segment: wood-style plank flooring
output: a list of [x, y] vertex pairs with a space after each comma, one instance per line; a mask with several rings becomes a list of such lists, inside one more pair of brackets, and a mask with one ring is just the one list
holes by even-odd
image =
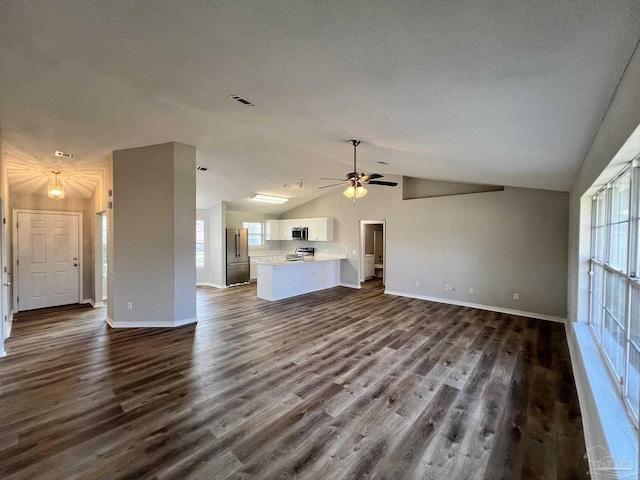
[[198, 289], [198, 324], [174, 329], [110, 329], [104, 322], [105, 310], [83, 307], [51, 309], [19, 316], [6, 346], [9, 357], [0, 360], [0, 479], [204, 479], [291, 478], [318, 479], [588, 479], [582, 424], [563, 325], [479, 310], [386, 295], [380, 282], [372, 281], [359, 290], [340, 287], [273, 303], [256, 298], [255, 285], [220, 290], [204, 287]]

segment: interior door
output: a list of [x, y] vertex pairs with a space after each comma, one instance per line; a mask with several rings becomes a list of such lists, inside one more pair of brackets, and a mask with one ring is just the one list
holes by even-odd
[[54, 306], [79, 303], [79, 215], [65, 214], [19, 212], [17, 222], [17, 238], [18, 256], [17, 260], [18, 278], [18, 302], [17, 309], [21, 311]]

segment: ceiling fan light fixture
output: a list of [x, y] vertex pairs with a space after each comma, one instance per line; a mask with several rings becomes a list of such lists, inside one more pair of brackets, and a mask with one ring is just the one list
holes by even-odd
[[283, 204], [289, 201], [289, 198], [275, 196], [260, 194], [255, 194], [250, 197], [250, 200], [278, 204]]
[[48, 197], [55, 199], [64, 199], [64, 190], [62, 186], [58, 185], [58, 181], [57, 177], [60, 171], [51, 171], [55, 176], [55, 184], [49, 184], [48, 189]]
[[367, 193], [367, 190], [362, 186], [357, 186], [350, 185], [343, 193], [343, 195], [350, 199], [355, 197], [356, 198], [360, 198], [364, 197]]

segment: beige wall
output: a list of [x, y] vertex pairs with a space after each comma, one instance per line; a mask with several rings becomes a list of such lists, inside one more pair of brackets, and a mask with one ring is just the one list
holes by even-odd
[[[24, 209], [25, 210], [37, 210], [69, 212], [81, 212], [83, 215], [83, 223], [82, 227], [83, 239], [82, 252], [83, 250], [83, 298], [81, 301], [88, 301], [93, 299], [94, 268], [93, 253], [93, 227], [94, 217], [92, 199], [74, 198], [67, 198], [56, 200], [43, 195], [34, 195], [15, 193], [10, 193], [10, 202], [12, 210]], [[8, 238], [12, 239], [13, 232], [8, 227], [7, 232]], [[11, 227], [16, 222], [12, 212], [12, 217]]]
[[[196, 273], [194, 257], [196, 211], [195, 206], [195, 148], [175, 143], [158, 145], [117, 151], [113, 152], [112, 171], [113, 208], [107, 210], [109, 222], [108, 285], [107, 315], [116, 326], [140, 326], [144, 325], [167, 326], [195, 318], [196, 312], [195, 297]], [[133, 308], [127, 310], [127, 302], [132, 302]]]
[[[352, 251], [359, 251], [359, 220], [386, 220], [386, 290], [405, 294], [472, 303], [564, 318], [567, 312], [566, 299], [568, 217], [568, 193], [506, 187], [504, 191], [403, 201], [401, 188], [372, 187], [367, 196], [354, 204], [343, 196], [340, 188], [284, 214], [283, 218], [317, 217], [326, 216], [334, 217], [334, 242], [307, 242], [322, 252], [350, 254], [348, 261], [342, 262], [341, 282], [358, 286], [359, 256]], [[282, 242], [284, 249], [292, 248], [297, 242]], [[520, 300], [514, 300], [513, 293], [520, 293]], [[454, 290], [445, 290], [445, 284], [453, 286]]]

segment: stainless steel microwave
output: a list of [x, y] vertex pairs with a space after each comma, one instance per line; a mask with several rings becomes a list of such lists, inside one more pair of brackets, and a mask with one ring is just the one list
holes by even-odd
[[296, 227], [292, 228], [292, 239], [295, 240], [307, 240], [308, 238], [308, 228], [306, 227]]

